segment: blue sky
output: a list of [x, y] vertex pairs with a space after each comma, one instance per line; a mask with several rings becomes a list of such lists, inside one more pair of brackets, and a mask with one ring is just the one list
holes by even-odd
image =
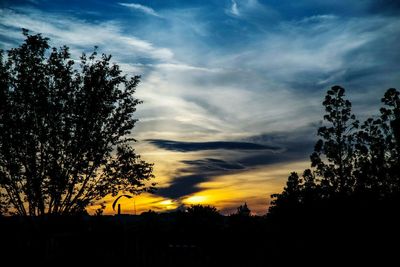
[[173, 203], [172, 207], [182, 204], [188, 199], [199, 196], [227, 212], [242, 202], [248, 201], [259, 214], [266, 210], [270, 194], [280, 190], [289, 171], [308, 167], [308, 156], [312, 149], [316, 130], [322, 117], [321, 101], [327, 89], [336, 84], [344, 86], [353, 103], [355, 113], [362, 117], [377, 113], [380, 98], [388, 87], [399, 87], [400, 2], [392, 0], [329, 1], [315, 0], [294, 1], [284, 0], [244, 0], [180, 1], [176, 0], [118, 1], [90, 1], [2, 0], [0, 4], [0, 48], [5, 49], [15, 46], [23, 39], [20, 28], [27, 28], [51, 38], [51, 45], [58, 46], [65, 44], [70, 47], [74, 58], [78, 58], [81, 52], [90, 52], [95, 45], [103, 52], [113, 55], [114, 61], [121, 65], [127, 74], [141, 74], [143, 78], [136, 95], [145, 102], [136, 112], [140, 121], [135, 132], [138, 149], [148, 161], [155, 163], [160, 190], [156, 195], [148, 197], [147, 205], [157, 210], [160, 202]]

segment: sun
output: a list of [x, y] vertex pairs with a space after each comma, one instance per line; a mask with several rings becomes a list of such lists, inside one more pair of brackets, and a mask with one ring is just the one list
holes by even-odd
[[186, 203], [189, 204], [199, 204], [204, 203], [207, 199], [207, 197], [205, 196], [194, 195], [196, 196], [191, 196], [185, 199], [184, 201], [185, 205]]
[[177, 206], [177, 205], [174, 201], [170, 199], [165, 199], [167, 200], [164, 200], [157, 203], [162, 206], [164, 209], [169, 210], [175, 209]]

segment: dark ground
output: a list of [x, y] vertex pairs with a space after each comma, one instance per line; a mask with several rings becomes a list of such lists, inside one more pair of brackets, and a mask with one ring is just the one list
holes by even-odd
[[162, 214], [149, 213], [138, 216], [119, 215], [115, 216], [37, 217], [33, 218], [13, 217], [0, 217], [1, 253], [1, 261], [13, 264], [72, 265], [72, 264], [109, 265], [114, 266], [122, 264], [126, 266], [274, 266], [291, 263], [300, 264], [314, 264], [322, 266], [334, 264], [342, 265], [367, 263], [378, 261], [380, 266], [389, 266], [383, 263], [392, 261], [391, 266], [399, 261], [400, 255], [400, 225], [397, 216], [377, 217], [356, 216], [350, 213], [338, 219], [333, 216], [315, 216], [311, 221], [300, 216], [272, 220], [265, 217], [227, 216], [195, 217], [182, 212]]

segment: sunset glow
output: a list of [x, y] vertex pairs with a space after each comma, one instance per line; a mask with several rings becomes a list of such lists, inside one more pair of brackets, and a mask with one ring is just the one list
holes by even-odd
[[[74, 6], [67, 1], [7, 1], [0, 3], [0, 49], [8, 50], [22, 40], [21, 27], [50, 38], [51, 46], [69, 45], [72, 59], [78, 59], [81, 52], [91, 53], [93, 46], [98, 46], [98, 53], [112, 54], [112, 61], [118, 64], [126, 75], [142, 75], [135, 96], [143, 102], [134, 114], [138, 121], [129, 137], [138, 140], [132, 145], [146, 162], [153, 163], [157, 192], [138, 195], [131, 199], [121, 198], [119, 202], [123, 213], [138, 214], [149, 210], [165, 212], [193, 204], [213, 205], [224, 214], [235, 212], [237, 207], [246, 202], [254, 214], [265, 215], [271, 200], [270, 194], [281, 192], [291, 171], [301, 172], [310, 166], [309, 157], [314, 147], [323, 111], [321, 105], [326, 89], [338, 83], [347, 88], [346, 94], [352, 99], [354, 112], [362, 118], [378, 109], [380, 98], [388, 87], [399, 87], [400, 79], [398, 68], [400, 56], [396, 49], [400, 32], [400, 21], [391, 8], [377, 9], [372, 1], [301, 1], [295, 4], [291, 1], [161, 1], [74, 1]], [[108, 196], [102, 200], [106, 205], [105, 214], [116, 214], [111, 206], [115, 197]], [[101, 205], [95, 205], [87, 209], [92, 215]]]
[[189, 204], [202, 204], [206, 203], [207, 199], [207, 197], [205, 196], [192, 196], [187, 198], [182, 202]]

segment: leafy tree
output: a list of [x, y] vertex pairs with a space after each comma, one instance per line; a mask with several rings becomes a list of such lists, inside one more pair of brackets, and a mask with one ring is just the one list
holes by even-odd
[[146, 182], [152, 178], [152, 164], [142, 161], [130, 144], [135, 140], [129, 136], [137, 120], [133, 117], [137, 105], [142, 102], [133, 96], [140, 79], [139, 75], [129, 78], [121, 73], [118, 65], [110, 63], [111, 56], [103, 54], [98, 58], [96, 50], [89, 56], [82, 54], [78, 67], [71, 58], [68, 47], [54, 48], [50, 49], [47, 38], [38, 35], [30, 35], [27, 30], [23, 30], [26, 39], [19, 47], [9, 50], [6, 57], [2, 50], [0, 57], [0, 180], [1, 208], [4, 212], [23, 215], [64, 214], [78, 213], [109, 194], [115, 196], [121, 191], [135, 194], [154, 189], [154, 185]]
[[315, 146], [314, 152], [311, 156], [311, 166], [316, 168], [316, 173], [323, 178], [325, 187], [334, 192], [339, 192], [343, 194], [349, 194], [353, 190], [354, 182], [352, 178], [352, 174], [354, 167], [354, 130], [359, 127], [359, 122], [355, 119], [355, 115], [351, 113], [351, 102], [344, 98], [345, 94], [345, 89], [339, 86], [335, 86], [328, 90], [324, 103], [326, 114], [323, 118], [328, 124], [319, 128], [318, 133], [319, 139]]

